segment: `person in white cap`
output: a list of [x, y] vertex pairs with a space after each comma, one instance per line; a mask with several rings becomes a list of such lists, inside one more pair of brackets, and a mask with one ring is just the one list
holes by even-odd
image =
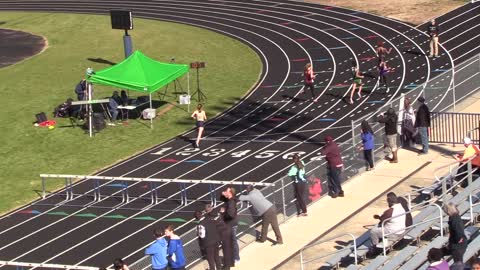
[[[480, 150], [478, 146], [472, 143], [472, 140], [468, 137], [464, 137], [464, 143], [465, 149], [463, 154], [458, 154], [453, 157], [460, 162], [457, 172], [456, 180], [458, 181], [462, 179], [466, 179], [466, 175], [468, 168], [467, 163], [471, 158], [472, 169], [476, 169], [480, 168]], [[466, 181], [462, 181], [462, 187], [466, 187]]]

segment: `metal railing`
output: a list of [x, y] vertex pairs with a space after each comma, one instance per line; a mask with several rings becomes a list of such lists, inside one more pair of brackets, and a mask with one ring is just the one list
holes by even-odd
[[[356, 266], [358, 264], [356, 238], [353, 234], [349, 233], [343, 233], [324, 240], [319, 241], [315, 243], [308, 245], [304, 247], [300, 250], [300, 260], [301, 270], [304, 270], [304, 265], [313, 262], [331, 255], [334, 254], [341, 252], [344, 250], [353, 248], [354, 258], [354, 262]], [[333, 252], [307, 260], [304, 260], [304, 251], [309, 248], [312, 247], [343, 237], [344, 236], [349, 236], [352, 238], [353, 242], [353, 247], [352, 245], [348, 245], [343, 248]]]
[[[471, 191], [469, 195], [469, 207], [470, 219], [470, 223], [473, 224], [475, 223], [475, 214], [473, 208], [478, 205], [480, 205], [480, 201], [475, 203], [473, 201], [474, 194], [477, 194], [477, 193], [480, 189], [480, 187]], [[476, 195], [474, 196], [478, 197]]]
[[473, 142], [478, 144], [480, 137], [480, 113], [463, 113], [441, 112], [431, 112], [431, 127], [429, 137], [429, 142], [440, 143], [463, 144], [463, 140], [465, 136], [468, 136]]
[[[441, 194], [437, 196], [426, 201], [423, 201], [416, 205], [422, 205], [444, 199], [446, 195], [458, 187], [462, 182], [466, 180], [469, 186], [472, 183], [473, 179], [472, 175], [480, 169], [472, 166], [471, 162], [477, 156], [473, 156], [467, 160], [468, 161], [461, 164], [457, 161], [438, 167], [434, 172], [435, 181], [432, 185], [414, 190], [404, 195], [407, 199], [410, 208], [417, 206], [412, 204], [412, 200], [413, 194], [419, 194], [423, 191], [428, 190], [432, 193], [437, 190], [441, 187]], [[467, 170], [463, 172], [459, 173], [458, 169], [463, 167], [466, 166]], [[445, 171], [449, 173], [445, 175]], [[456, 178], [458, 181], [454, 182]]]
[[[387, 247], [394, 245], [389, 245], [386, 237], [392, 235], [399, 235], [398, 233], [398, 232], [402, 232], [400, 235], [404, 235], [406, 230], [435, 220], [438, 218], [440, 222], [440, 233], [442, 237], [443, 235], [443, 212], [440, 206], [434, 203], [423, 206], [419, 206], [415, 211], [418, 211], [418, 208], [427, 208], [432, 206], [436, 207], [439, 211], [439, 216], [434, 218], [428, 219], [415, 224], [413, 224], [402, 229], [387, 233], [385, 233], [385, 223], [395, 218], [397, 218], [401, 216], [405, 216], [408, 214], [413, 212], [414, 210], [410, 209], [410, 210], [404, 213], [394, 216], [393, 216], [382, 221], [381, 225], [382, 231], [382, 241], [383, 255], [386, 256]], [[395, 240], [390, 239], [393, 241]]]

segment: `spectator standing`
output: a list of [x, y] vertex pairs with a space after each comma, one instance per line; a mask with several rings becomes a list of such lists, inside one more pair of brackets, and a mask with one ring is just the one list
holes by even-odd
[[77, 96], [77, 99], [80, 101], [86, 100], [87, 92], [86, 94], [87, 88], [87, 84], [86, 79], [82, 79], [76, 86], [74, 90]]
[[[314, 87], [314, 80], [316, 76], [315, 74], [314, 76], [313, 68], [310, 62], [305, 65], [304, 72], [304, 78], [305, 88], [309, 88], [311, 92], [312, 97], [312, 101], [316, 102], [315, 98]], [[305, 94], [305, 89], [304, 92]]]
[[328, 179], [329, 195], [333, 198], [340, 197], [344, 197], [344, 192], [341, 186], [341, 174], [343, 166], [343, 163], [340, 150], [338, 146], [331, 136], [326, 136], [324, 140], [326, 144], [324, 146], [320, 151], [321, 155], [324, 156], [327, 162], [327, 175]]
[[167, 258], [167, 245], [168, 245], [166, 240], [163, 236], [163, 230], [158, 228], [154, 230], [154, 236], [157, 240], [145, 250], [145, 255], [147, 255], [151, 256], [152, 260], [152, 270], [166, 270], [167, 268], [168, 263]]
[[406, 97], [404, 100], [403, 121], [402, 119], [402, 141], [405, 147], [411, 147], [413, 142], [414, 142], [414, 136], [416, 135], [415, 124], [416, 119], [414, 110], [412, 106], [411, 105], [410, 99]]
[[361, 94], [363, 83], [362, 85], [362, 80], [364, 77], [361, 72], [359, 66], [356, 62], [354, 62], [352, 68], [353, 81], [352, 88], [350, 95], [350, 97], [349, 104], [353, 104], [353, 97], [356, 89], [358, 86], [358, 95], [360, 99], [362, 97]]
[[463, 269], [463, 256], [466, 250], [467, 246], [467, 239], [464, 232], [464, 225], [457, 208], [454, 204], [450, 202], [444, 206], [444, 210], [449, 217], [448, 223], [449, 229], [449, 238], [447, 247], [444, 249], [444, 253], [447, 254], [452, 255], [454, 262], [459, 269]]
[[197, 234], [199, 241], [200, 248], [202, 252], [202, 254], [206, 259], [208, 263], [210, 270], [218, 270], [222, 269], [222, 266], [219, 254], [219, 244], [220, 240], [218, 232], [217, 227], [218, 222], [216, 221], [212, 211], [213, 207], [210, 205], [206, 205], [205, 208], [206, 213], [204, 219], [202, 219], [202, 211], [195, 211], [195, 217], [199, 223], [198, 222], [197, 229]]
[[374, 167], [373, 159], [374, 143], [374, 135], [372, 130], [369, 124], [365, 119], [361, 123], [361, 128], [362, 132], [361, 135], [362, 145], [358, 149], [363, 150], [364, 158], [367, 164], [366, 170], [369, 171], [373, 169]]
[[221, 243], [222, 250], [223, 256], [223, 270], [229, 270], [230, 268], [235, 266], [235, 262], [234, 255], [232, 237], [232, 229], [228, 224], [224, 223], [226, 222], [222, 219], [221, 218], [217, 224], [217, 228], [219, 235]]
[[429, 25], [428, 24], [427, 32], [430, 38], [430, 52], [429, 57], [438, 57], [438, 38], [440, 30], [440, 29], [435, 20], [436, 19], [432, 19]]
[[294, 163], [291, 167], [288, 173], [288, 177], [289, 175], [293, 181], [295, 197], [296, 198], [297, 216], [307, 216], [307, 212], [305, 196], [306, 191], [307, 181], [305, 175], [305, 166], [303, 162], [296, 153], [292, 158]]
[[428, 127], [429, 128], [430, 126], [430, 111], [428, 107], [425, 103], [425, 97], [421, 96], [416, 100], [418, 100], [421, 105], [420, 105], [416, 114], [416, 116], [415, 127], [418, 128], [418, 132], [419, 132], [421, 137], [422, 149], [420, 153], [421, 154], [427, 154], [429, 149]]
[[443, 259], [443, 253], [441, 249], [435, 248], [431, 248], [428, 253], [427, 257], [428, 261], [430, 264], [427, 269], [428, 270], [448, 270], [450, 269], [448, 264], [449, 263], [444, 260]]
[[236, 204], [237, 202], [236, 195], [236, 191], [233, 187], [229, 186], [222, 193], [222, 197], [224, 201], [225, 206], [220, 209], [220, 212], [225, 223], [227, 225], [231, 228], [231, 236], [233, 248], [233, 256], [236, 263], [240, 261], [239, 251], [239, 247], [237, 239], [238, 220], [237, 213], [237, 208]]
[[390, 163], [398, 163], [398, 159], [397, 150], [398, 152], [397, 143], [397, 116], [393, 108], [389, 108], [386, 113], [379, 116], [378, 122], [385, 124], [385, 145], [388, 150], [392, 153], [392, 158], [390, 159]]
[[388, 193], [387, 196], [387, 203], [389, 207], [381, 216], [377, 215], [374, 215], [374, 218], [379, 220], [378, 226], [373, 227], [370, 231], [370, 235], [372, 246], [370, 253], [371, 255], [376, 246], [382, 237], [382, 224], [385, 220], [384, 226], [384, 230], [385, 234], [389, 234], [388, 238], [395, 238], [401, 236], [405, 231], [405, 211], [401, 204], [399, 203], [397, 198], [394, 193]]
[[271, 225], [276, 237], [276, 244], [283, 244], [282, 236], [279, 228], [277, 216], [277, 210], [275, 206], [269, 201], [265, 198], [261, 191], [255, 188], [251, 184], [247, 188], [248, 195], [241, 195], [239, 198], [240, 201], [249, 201], [252, 205], [258, 215], [262, 216], [262, 222], [261, 237], [256, 241], [264, 243], [267, 239], [268, 229], [269, 225]]
[[169, 238], [168, 246], [167, 251], [167, 257], [170, 269], [173, 270], [185, 270], [186, 263], [184, 254], [183, 249], [183, 245], [181, 240], [179, 236], [174, 233], [174, 229], [173, 225], [169, 225], [164, 229], [165, 236]]

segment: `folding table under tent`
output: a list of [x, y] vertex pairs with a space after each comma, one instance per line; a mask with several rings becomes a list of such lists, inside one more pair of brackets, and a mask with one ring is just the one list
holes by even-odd
[[[137, 50], [123, 61], [115, 65], [97, 72], [87, 78], [88, 83], [105, 85], [146, 93], [149, 95], [150, 109], [152, 109], [152, 93], [187, 73], [189, 77], [189, 66], [185, 64], [163, 63], [150, 58]], [[187, 80], [187, 87], [188, 95], [190, 95], [189, 78]], [[153, 126], [153, 118], [150, 119], [151, 129]]]

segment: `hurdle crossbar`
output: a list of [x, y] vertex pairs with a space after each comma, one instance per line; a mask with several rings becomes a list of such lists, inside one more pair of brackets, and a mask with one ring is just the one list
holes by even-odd
[[30, 263], [11, 261], [0, 261], [0, 266], [6, 266], [35, 267], [47, 268], [56, 269], [65, 269], [86, 270], [98, 270], [98, 267], [85, 266], [73, 265], [50, 264], [36, 263]]
[[89, 179], [94, 180], [94, 186], [93, 191], [94, 197], [94, 201], [98, 201], [101, 199], [100, 186], [101, 186], [99, 180], [118, 181], [124, 182], [121, 193], [122, 193], [122, 203], [128, 203], [130, 197], [128, 191], [128, 186], [127, 182], [149, 182], [151, 187], [151, 204], [156, 204], [158, 200], [156, 183], [176, 183], [180, 184], [181, 190], [181, 199], [182, 205], [188, 205], [187, 192], [186, 193], [187, 188], [186, 184], [209, 184], [210, 194], [212, 204], [216, 204], [215, 185], [249, 185], [262, 186], [266, 187], [276, 185], [273, 183], [263, 183], [248, 181], [233, 181], [211, 180], [198, 180], [174, 179], [123, 177], [108, 176], [88, 175], [53, 174], [40, 174], [42, 181], [42, 198], [46, 199], [46, 178], [61, 178], [65, 179], [65, 188], [66, 202], [74, 199], [72, 179]]

